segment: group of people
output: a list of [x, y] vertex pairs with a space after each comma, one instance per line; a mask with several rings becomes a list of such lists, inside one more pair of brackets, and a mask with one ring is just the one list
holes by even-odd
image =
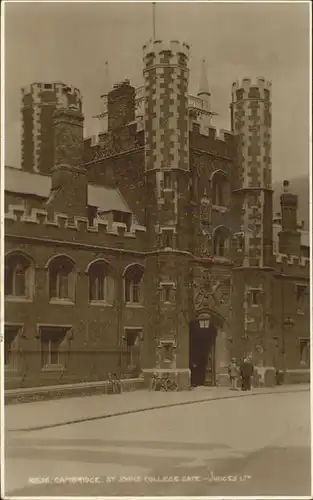
[[249, 357], [244, 357], [240, 363], [237, 362], [236, 358], [232, 358], [230, 365], [229, 363], [228, 372], [231, 386], [231, 390], [238, 390], [238, 383], [239, 377], [241, 382], [241, 390], [245, 391], [247, 390], [251, 390], [251, 380], [253, 376], [254, 372], [254, 367]]

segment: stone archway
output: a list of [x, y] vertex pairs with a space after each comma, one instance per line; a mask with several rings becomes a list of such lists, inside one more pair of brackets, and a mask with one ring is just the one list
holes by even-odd
[[216, 372], [215, 353], [216, 341], [218, 333], [218, 324], [211, 313], [202, 311], [190, 322], [189, 329], [189, 364], [191, 372], [191, 384], [194, 386], [215, 385], [216, 381]]
[[[202, 347], [203, 351], [202, 354], [206, 359], [205, 377], [203, 383], [203, 365], [204, 361], [201, 361], [202, 365], [202, 376], [196, 377], [197, 385], [221, 385], [228, 384], [227, 370], [232, 349], [231, 344], [230, 328], [231, 316], [230, 293], [231, 279], [231, 275], [219, 276], [215, 276], [207, 269], [199, 268], [198, 275], [194, 281], [194, 307], [195, 315], [194, 319], [190, 324], [190, 368], [192, 372], [192, 363], [194, 363], [194, 353]], [[203, 328], [200, 328], [200, 321], [208, 321], [208, 324], [202, 323]], [[199, 330], [203, 330], [201, 335]]]

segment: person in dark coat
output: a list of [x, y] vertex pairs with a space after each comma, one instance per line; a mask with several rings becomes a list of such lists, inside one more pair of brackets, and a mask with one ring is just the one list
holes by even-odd
[[242, 389], [243, 391], [247, 390], [251, 390], [251, 379], [253, 375], [254, 369], [253, 365], [249, 359], [245, 357], [242, 362], [240, 368], [240, 372], [242, 383]]

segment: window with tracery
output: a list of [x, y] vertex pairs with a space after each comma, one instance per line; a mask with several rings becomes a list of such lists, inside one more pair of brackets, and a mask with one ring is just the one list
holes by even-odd
[[124, 284], [125, 282], [124, 291], [125, 295], [124, 298], [126, 303], [140, 303], [142, 298], [142, 292], [143, 272], [143, 268], [138, 265], [131, 265], [126, 271], [124, 277]]
[[106, 262], [102, 261], [96, 261], [90, 265], [88, 270], [89, 282], [89, 302], [112, 302], [114, 293], [114, 281], [111, 272], [110, 266]]
[[49, 295], [50, 299], [67, 300], [74, 301], [75, 291], [74, 287], [75, 285], [75, 270], [74, 263], [70, 259], [65, 256], [58, 256], [51, 261], [49, 265]]
[[221, 227], [215, 229], [213, 237], [213, 251], [215, 256], [222, 257], [226, 257], [228, 256], [229, 246], [229, 231], [226, 227]]
[[27, 257], [22, 254], [9, 254], [5, 259], [5, 271], [4, 275], [5, 287], [5, 293], [6, 297], [17, 297], [30, 298], [33, 291], [33, 267], [31, 261]]
[[217, 171], [213, 174], [212, 181], [212, 204], [216, 206], [220, 206], [224, 207], [228, 205], [229, 201], [229, 183], [226, 174], [222, 171]]

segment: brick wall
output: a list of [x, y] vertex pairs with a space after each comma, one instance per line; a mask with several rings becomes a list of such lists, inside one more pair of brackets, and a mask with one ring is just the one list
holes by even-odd
[[39, 169], [41, 173], [45, 173], [50, 174], [54, 165], [54, 149], [53, 126], [53, 116], [55, 109], [55, 104], [48, 106], [46, 105], [41, 108], [41, 113], [40, 118], [41, 122], [40, 141], [40, 148]]
[[[40, 342], [37, 325], [70, 325], [73, 329], [73, 336], [67, 362], [66, 372], [62, 374], [62, 382], [100, 379], [105, 377], [108, 371], [115, 371], [120, 368], [121, 340], [125, 327], [132, 326], [145, 328], [147, 317], [146, 308], [138, 306], [129, 306], [124, 304], [123, 273], [127, 266], [134, 263], [144, 264], [144, 258], [133, 254], [123, 254], [112, 249], [74, 248], [69, 244], [43, 241], [37, 243], [7, 239], [6, 244], [6, 252], [19, 251], [31, 257], [35, 267], [35, 286], [33, 300], [7, 300], [5, 304], [5, 318], [7, 323], [20, 323], [24, 325], [24, 335], [18, 373], [7, 374], [8, 385], [27, 372], [24, 382], [27, 386], [45, 384], [48, 379], [57, 383], [61, 376], [60, 370], [50, 374], [41, 371]], [[50, 303], [49, 295], [47, 263], [57, 254], [64, 254], [74, 261], [76, 278], [74, 304]], [[115, 283], [114, 291], [115, 297], [112, 305], [90, 305], [89, 300], [87, 267], [93, 261], [100, 258], [105, 259], [111, 267]], [[148, 282], [142, 286], [148, 286]]]
[[22, 120], [23, 124], [22, 135], [22, 169], [26, 171], [33, 171], [34, 161], [33, 159], [34, 157], [33, 128], [33, 112], [31, 107], [27, 106], [22, 109]]

